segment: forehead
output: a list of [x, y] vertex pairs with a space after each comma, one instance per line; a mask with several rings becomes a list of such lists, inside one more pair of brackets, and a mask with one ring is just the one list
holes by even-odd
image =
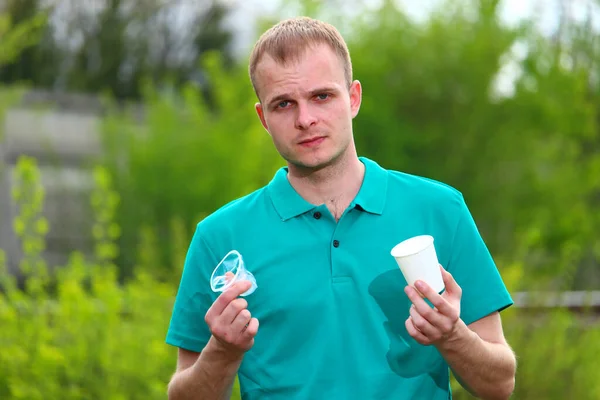
[[297, 58], [291, 59], [284, 63], [278, 62], [268, 54], [265, 54], [257, 65], [256, 72], [257, 88], [263, 101], [282, 93], [299, 94], [306, 91], [310, 91], [320, 86], [338, 86], [342, 88], [345, 82], [345, 75], [342, 61], [332, 49], [326, 45], [308, 46]]

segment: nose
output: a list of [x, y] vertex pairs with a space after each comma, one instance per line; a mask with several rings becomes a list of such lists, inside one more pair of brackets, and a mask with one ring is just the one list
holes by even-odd
[[295, 123], [295, 127], [300, 130], [305, 130], [316, 124], [317, 119], [313, 112], [312, 113], [307, 104], [298, 104], [297, 109], [297, 114]]

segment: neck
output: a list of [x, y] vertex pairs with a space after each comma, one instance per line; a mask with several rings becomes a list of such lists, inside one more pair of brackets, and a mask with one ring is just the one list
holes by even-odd
[[360, 189], [364, 177], [365, 167], [355, 154], [351, 156], [342, 156], [331, 164], [321, 169], [308, 171], [300, 169], [292, 165], [289, 166], [288, 178], [290, 183], [299, 194], [310, 203], [317, 205], [326, 204], [337, 220], [355, 197]]

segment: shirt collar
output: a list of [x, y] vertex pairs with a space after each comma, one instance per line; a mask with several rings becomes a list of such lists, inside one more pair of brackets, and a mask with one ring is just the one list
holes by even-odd
[[387, 197], [388, 175], [388, 171], [381, 167], [376, 162], [364, 157], [359, 157], [365, 166], [365, 176], [360, 189], [355, 199], [351, 205], [358, 206], [367, 212], [374, 214], [381, 215], [385, 206]]
[[[365, 165], [365, 175], [360, 189], [356, 197], [349, 207], [354, 207], [373, 214], [381, 215], [384, 209], [386, 200], [388, 175], [386, 170], [379, 166], [376, 162], [364, 157], [359, 157], [360, 161]], [[276, 211], [284, 221], [295, 217], [305, 213], [317, 207], [307, 201], [299, 195], [289, 182], [287, 175], [288, 171], [288, 167], [282, 167], [276, 173], [271, 181], [268, 185], [267, 190]]]

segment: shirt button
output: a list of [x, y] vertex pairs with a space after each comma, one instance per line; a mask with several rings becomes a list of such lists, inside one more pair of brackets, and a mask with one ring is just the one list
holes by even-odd
[[339, 243], [340, 244], [338, 240], [334, 240], [333, 242], [333, 246], [336, 248], [339, 247]]
[[317, 211], [317, 213], [316, 211], [313, 215], [315, 219], [320, 219], [321, 217], [321, 213]]

